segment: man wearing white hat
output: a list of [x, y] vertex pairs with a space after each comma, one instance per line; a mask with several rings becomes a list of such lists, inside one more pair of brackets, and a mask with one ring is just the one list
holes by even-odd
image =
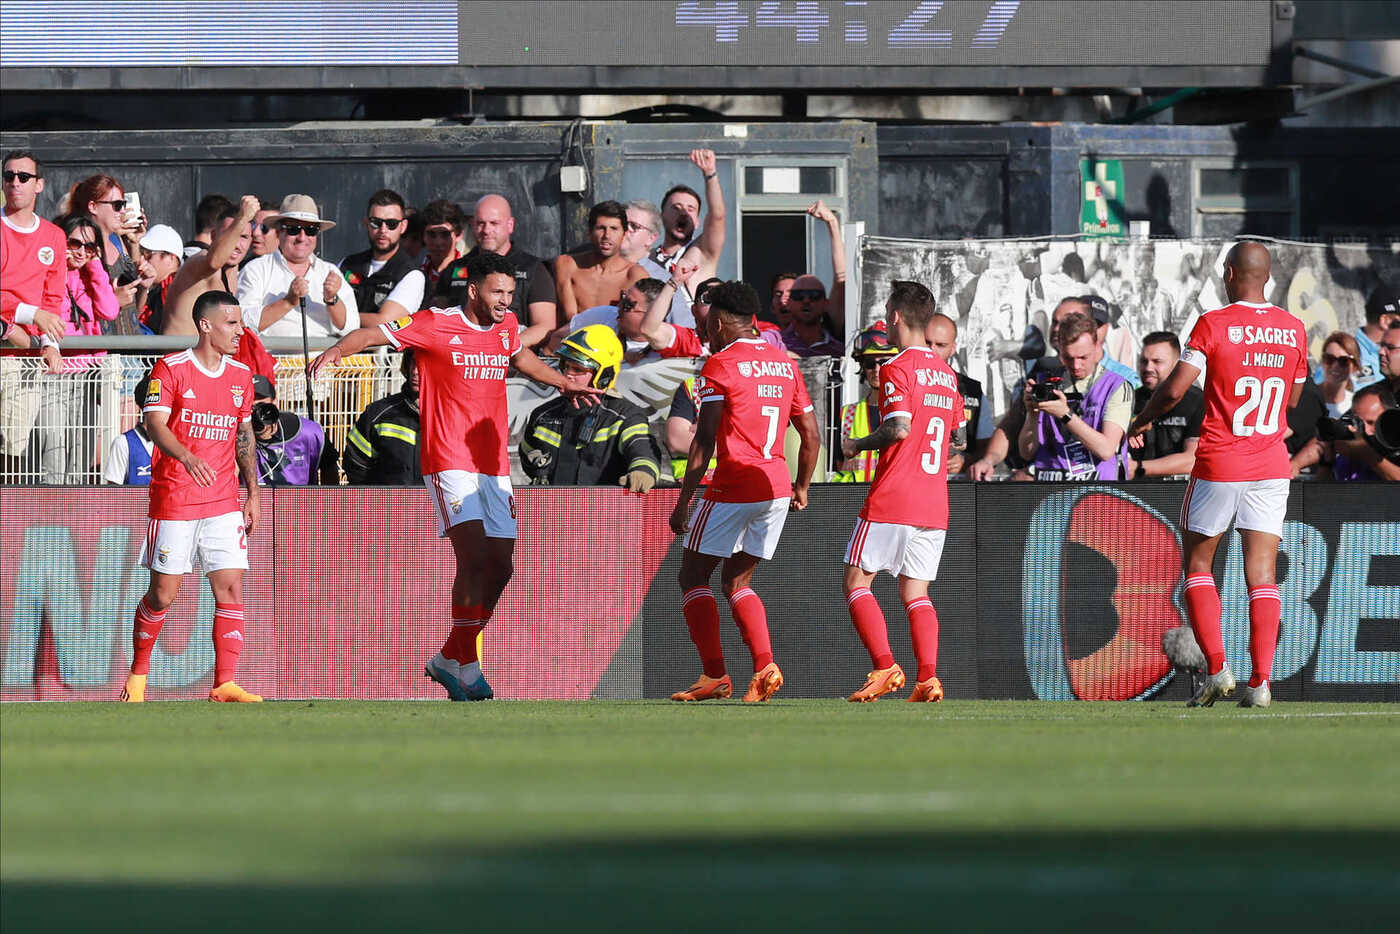
[[136, 303], [139, 323], [146, 332], [157, 334], [162, 333], [168, 291], [182, 262], [184, 243], [178, 232], [168, 225], [158, 224], [151, 227], [139, 241], [143, 256], [138, 268], [140, 276]]
[[308, 335], [313, 337], [340, 336], [359, 328], [359, 315], [353, 291], [344, 281], [336, 266], [314, 255], [320, 233], [335, 226], [335, 222], [321, 219], [316, 202], [307, 194], [290, 194], [283, 199], [279, 213], [268, 217], [265, 222], [279, 227], [279, 246], [277, 251], [253, 260], [243, 267], [239, 283], [238, 294], [246, 325], [264, 336], [299, 336], [301, 332], [301, 303], [304, 298]]

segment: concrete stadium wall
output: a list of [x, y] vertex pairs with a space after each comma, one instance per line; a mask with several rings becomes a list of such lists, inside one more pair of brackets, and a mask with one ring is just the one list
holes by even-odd
[[[952, 528], [932, 596], [941, 618], [940, 675], [951, 698], [1185, 699], [1188, 680], [1172, 672], [1160, 648], [1161, 634], [1184, 620], [1179, 601], [1179, 543], [1174, 521], [1184, 486], [1176, 482], [1105, 485], [959, 484], [951, 485]], [[245, 599], [249, 620], [241, 683], [269, 697], [437, 698], [441, 692], [420, 673], [444, 635], [451, 564], [448, 546], [437, 539], [423, 491], [408, 489], [280, 490], [265, 494], [263, 524], [252, 539]], [[699, 668], [678, 605], [679, 548], [665, 525], [676, 492], [662, 489], [640, 499], [612, 489], [524, 489], [516, 491], [521, 528], [514, 579], [485, 638], [485, 666], [499, 698], [659, 698], [690, 682]], [[0, 700], [115, 698], [129, 660], [131, 616], [149, 577], [136, 563], [145, 526], [146, 493], [140, 489], [0, 488]], [[1375, 485], [1294, 484], [1280, 565], [1284, 623], [1273, 673], [1279, 700], [1400, 700], [1400, 500]], [[840, 586], [842, 554], [865, 491], [861, 487], [815, 486], [809, 510], [790, 515], [777, 558], [761, 567], [754, 585], [767, 604], [774, 648], [788, 679], [782, 697], [839, 697], [858, 687], [870, 665], [847, 617]], [[214, 607], [206, 584], [192, 579], [169, 616], [150, 676], [153, 697], [198, 698], [207, 689], [213, 656], [208, 636]], [[1224, 608], [1227, 655], [1237, 676], [1248, 676], [1247, 602], [1236, 535], [1230, 535], [1217, 568]], [[906, 623], [892, 579], [881, 576], [873, 589], [889, 621], [892, 648], [903, 665], [914, 663]], [[743, 682], [749, 660], [733, 625], [721, 630], [732, 673]]]

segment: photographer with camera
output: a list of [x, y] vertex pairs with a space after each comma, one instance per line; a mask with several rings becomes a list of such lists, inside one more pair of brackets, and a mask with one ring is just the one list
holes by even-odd
[[1345, 415], [1326, 424], [1323, 435], [1330, 440], [1336, 458], [1331, 463], [1332, 478], [1339, 481], [1352, 482], [1400, 481], [1400, 412], [1395, 397], [1386, 384], [1377, 382], [1367, 385], [1355, 393], [1350, 411]]
[[1046, 481], [1116, 480], [1125, 477], [1129, 460], [1125, 433], [1132, 416], [1133, 390], [1131, 383], [1119, 374], [1106, 369], [1095, 322], [1088, 315], [1074, 314], [1062, 321], [1057, 330], [1059, 359], [1065, 369], [1062, 377], [1028, 378], [1022, 399], [1028, 414], [1017, 437], [1020, 454], [1035, 466], [1036, 479]]
[[289, 485], [338, 485], [340, 481], [337, 451], [319, 424], [293, 412], [279, 410], [275, 403], [276, 391], [271, 381], [261, 374], [254, 374], [253, 379], [254, 402], [251, 417], [255, 438], [260, 482], [266, 486]]

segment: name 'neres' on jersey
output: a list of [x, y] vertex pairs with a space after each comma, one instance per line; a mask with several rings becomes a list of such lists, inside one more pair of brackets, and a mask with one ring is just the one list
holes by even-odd
[[395, 348], [415, 347], [421, 375], [419, 403], [422, 421], [421, 467], [424, 474], [460, 470], [491, 476], [509, 476], [506, 378], [513, 356], [521, 350], [515, 314], [507, 313], [501, 322], [484, 328], [472, 323], [460, 308], [430, 308], [380, 326], [383, 334]]
[[704, 497], [710, 501], [744, 503], [790, 497], [792, 489], [784, 452], [784, 440], [787, 424], [813, 407], [802, 375], [796, 364], [783, 353], [761, 339], [738, 339], [708, 360], [694, 384], [700, 405], [724, 403], [724, 410], [717, 436], [717, 465]]
[[1301, 322], [1285, 310], [1274, 305], [1241, 301], [1204, 314], [1196, 323], [1181, 357], [1182, 361], [1205, 371], [1205, 413], [1192, 476], [1211, 481], [1241, 481], [1292, 477], [1285, 441], [1287, 405], [1295, 385], [1307, 379], [1307, 336]]
[[217, 479], [208, 487], [201, 487], [179, 462], [167, 456], [157, 448], [153, 449], [149, 517], [157, 519], [188, 520], [222, 515], [239, 509], [236, 434], [239, 424], [250, 419], [253, 401], [251, 369], [225, 355], [216, 371], [205, 370], [189, 349], [159, 359], [153, 366], [143, 412], [162, 411], [169, 413], [167, 425], [185, 447], [214, 471]]
[[860, 515], [866, 521], [901, 524], [922, 528], [947, 529], [948, 517], [947, 460], [952, 434], [965, 423], [963, 396], [959, 390], [957, 374], [929, 347], [913, 347], [903, 350], [879, 368], [881, 421], [901, 415], [910, 419], [910, 434], [881, 451], [874, 480]]

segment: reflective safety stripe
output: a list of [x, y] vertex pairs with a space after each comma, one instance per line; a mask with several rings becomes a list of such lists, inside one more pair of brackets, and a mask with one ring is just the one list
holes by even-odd
[[628, 471], [639, 469], [645, 469], [650, 471], [659, 478], [659, 470], [657, 464], [649, 458], [636, 458], [628, 466]]
[[376, 426], [377, 433], [382, 436], [394, 438], [410, 445], [417, 445], [417, 434], [414, 429], [394, 424], [383, 423]]
[[353, 426], [348, 436], [348, 441], [367, 456], [373, 457], [373, 451], [371, 446], [356, 427]]
[[645, 424], [637, 424], [624, 429], [621, 434], [620, 442], [625, 443], [633, 438], [648, 435], [648, 426]]
[[534, 437], [540, 441], [552, 447], [558, 448], [562, 441], [562, 437], [557, 433], [541, 426], [537, 426], [533, 433]]
[[599, 442], [608, 441], [617, 435], [620, 427], [620, 423], [615, 423], [600, 430], [593, 435], [593, 442]]

